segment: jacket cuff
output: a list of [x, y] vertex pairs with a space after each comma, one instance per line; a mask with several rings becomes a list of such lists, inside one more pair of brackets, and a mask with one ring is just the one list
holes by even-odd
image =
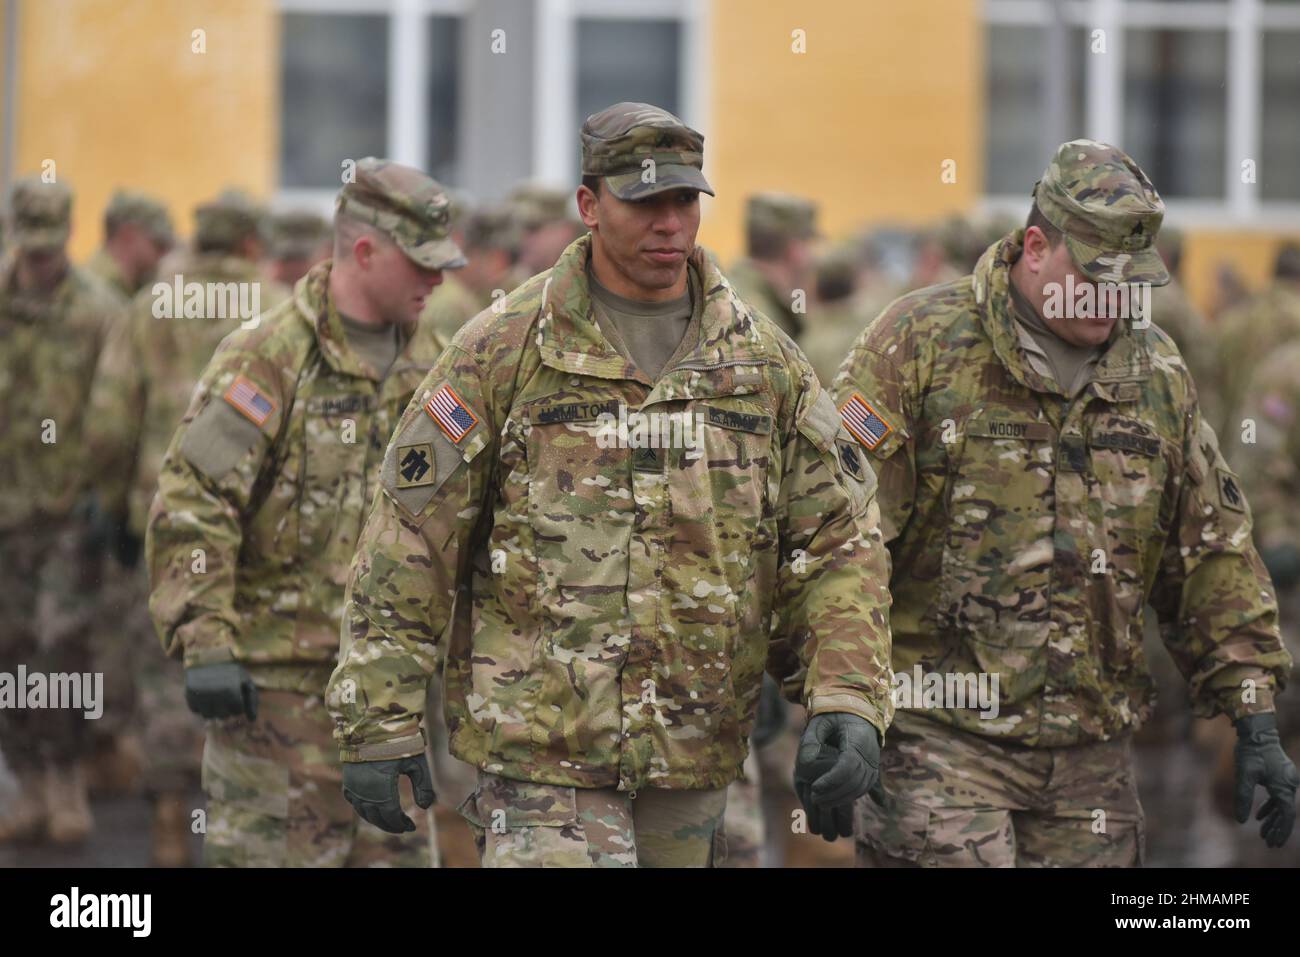
[[425, 744], [422, 732], [415, 735], [384, 742], [363, 744], [356, 746], [344, 746], [339, 749], [342, 762], [356, 763], [369, 761], [392, 760], [424, 754]]
[[843, 691], [831, 693], [814, 693], [808, 696], [805, 706], [809, 718], [819, 714], [837, 712], [852, 713], [869, 722], [877, 730], [882, 747], [885, 739], [886, 722], [880, 710], [868, 697]]
[[184, 654], [183, 663], [185, 668], [212, 664], [234, 662], [236, 658], [232, 647], [224, 645], [187, 649]]

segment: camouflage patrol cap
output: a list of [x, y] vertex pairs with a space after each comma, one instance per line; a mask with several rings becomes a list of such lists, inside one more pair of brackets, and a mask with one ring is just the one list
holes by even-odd
[[44, 182], [39, 175], [29, 175], [16, 180], [11, 187], [8, 204], [10, 236], [16, 248], [28, 250], [47, 249], [62, 246], [67, 240], [70, 233], [70, 218], [72, 198], [71, 190], [65, 184]]
[[524, 183], [515, 187], [507, 197], [506, 205], [516, 225], [527, 232], [552, 222], [572, 220], [569, 204], [570, 193], [537, 183]]
[[809, 239], [817, 236], [816, 221], [817, 206], [811, 200], [788, 194], [768, 192], [753, 194], [748, 198], [746, 209], [746, 230], [762, 232], [788, 239]]
[[466, 265], [464, 255], [451, 236], [451, 200], [445, 188], [431, 177], [417, 169], [374, 157], [366, 157], [357, 162], [355, 179], [343, 186], [336, 199], [336, 211], [372, 225], [393, 240], [412, 262], [427, 269], [455, 269]]
[[467, 217], [464, 230], [464, 242], [469, 249], [496, 249], [513, 251], [517, 248], [519, 241], [518, 231], [509, 209], [502, 207], [495, 207], [476, 210]]
[[646, 103], [620, 102], [588, 117], [582, 128], [582, 174], [602, 176], [613, 194], [623, 200], [639, 199], [675, 188], [689, 188], [716, 195], [702, 174], [703, 136], [663, 109]]
[[114, 230], [120, 225], [131, 223], [141, 226], [158, 243], [169, 248], [174, 244], [175, 237], [171, 217], [163, 204], [147, 194], [126, 190], [116, 190], [105, 210], [105, 221], [106, 231]]
[[1164, 203], [1141, 168], [1120, 149], [1095, 141], [1083, 139], [1062, 143], [1032, 193], [1042, 215], [1065, 234], [1070, 254], [1078, 267], [1093, 281], [1167, 284], [1170, 278], [1154, 242], [1164, 216]]
[[265, 235], [267, 214], [264, 207], [243, 191], [235, 189], [226, 189], [213, 200], [199, 205], [195, 210], [195, 244], [202, 249], [230, 250], [252, 233], [260, 238]]
[[310, 258], [330, 236], [330, 227], [323, 217], [305, 210], [295, 210], [276, 214], [272, 217], [270, 229], [270, 254], [273, 258], [283, 260]]

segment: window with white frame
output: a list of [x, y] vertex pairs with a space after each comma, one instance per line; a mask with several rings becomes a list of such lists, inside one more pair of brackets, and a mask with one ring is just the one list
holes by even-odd
[[384, 156], [425, 170], [446, 183], [456, 182], [460, 152], [457, 133], [461, 44], [461, 19], [469, 0], [280, 0], [280, 200], [321, 205], [329, 202], [339, 185], [343, 161], [370, 155]]
[[1295, 0], [985, 0], [987, 106], [984, 187], [991, 206], [1024, 209], [1029, 188], [1040, 174], [1052, 148], [1063, 139], [1084, 136], [1115, 143], [1139, 161], [1179, 218], [1242, 225], [1294, 225], [1300, 218], [1300, 3]]

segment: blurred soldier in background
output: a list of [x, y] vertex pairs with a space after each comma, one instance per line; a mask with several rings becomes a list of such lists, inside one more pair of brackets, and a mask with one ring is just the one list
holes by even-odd
[[[126, 318], [112, 328], [100, 360], [89, 407], [95, 425], [86, 442], [113, 562], [105, 569], [104, 612], [99, 617], [97, 642], [118, 720], [108, 729], [120, 733], [120, 740], [101, 748], [105, 791], [128, 776], [120, 767], [141, 751], [145, 762], [145, 789], [154, 806], [153, 861], [156, 866], [181, 866], [189, 862], [190, 819], [183, 798], [197, 786], [203, 727], [184, 704], [182, 666], [162, 653], [148, 613], [148, 574], [138, 557], [163, 457], [189, 403], [193, 389], [219, 342], [244, 321], [258, 321], [239, 312], [241, 302], [255, 303], [266, 314], [287, 298], [290, 291], [263, 276], [256, 261], [265, 220], [265, 210], [239, 191], [227, 191], [196, 209], [193, 246], [167, 261], [177, 271], [142, 291], [132, 302]], [[196, 301], [174, 295], [177, 287], [199, 291]]]
[[[9, 255], [0, 282], [0, 415], [4, 428], [0, 478], [0, 660], [17, 681], [20, 667], [54, 685], [53, 675], [91, 673], [90, 632], [97, 572], [86, 510], [77, 507], [86, 485], [87, 398], [97, 358], [109, 329], [120, 320], [120, 299], [108, 286], [66, 257], [73, 194], [66, 185], [31, 176], [15, 181], [8, 198]], [[19, 798], [0, 808], [0, 841], [28, 838], [63, 843], [83, 840], [93, 828], [83, 771], [96, 705], [50, 707], [48, 702], [0, 708], [0, 746], [19, 784]], [[103, 706], [102, 687], [86, 689]]]
[[[441, 186], [419, 170], [367, 157], [337, 198], [333, 260], [319, 264], [297, 283], [292, 300], [225, 339], [205, 370], [164, 460], [147, 532], [151, 612], [168, 653], [184, 655], [186, 702], [208, 722], [202, 780], [209, 799], [204, 856], [207, 865], [261, 866], [428, 865], [435, 859], [431, 815], [421, 812], [412, 833], [392, 836], [358, 820], [340, 790], [341, 773], [322, 694], [338, 653], [345, 577], [378, 480], [380, 458], [397, 419], [440, 351], [429, 327], [418, 319], [428, 293], [464, 258], [448, 234], [449, 203]], [[404, 472], [416, 480], [442, 465], [414, 456]], [[428, 809], [432, 789], [423, 781], [415, 800]]]
[[814, 261], [814, 304], [808, 315], [805, 329], [799, 343], [822, 383], [829, 385], [858, 335], [875, 315], [865, 316], [858, 308], [859, 255], [854, 244], [840, 244], [823, 249]]
[[1226, 454], [1232, 462], [1242, 444], [1241, 402], [1258, 367], [1264, 358], [1300, 336], [1300, 244], [1286, 242], [1279, 250], [1275, 260], [1273, 282], [1221, 314], [1218, 321], [1222, 390], [1222, 419], [1220, 423]]
[[745, 219], [746, 256], [733, 264], [726, 276], [742, 299], [751, 304], [774, 322], [793, 339], [799, 340], [803, 332], [809, 287], [812, 277], [813, 241], [817, 236], [815, 203], [800, 197], [775, 193], [759, 193], [748, 197]]
[[[1219, 334], [1191, 302], [1181, 281], [1181, 265], [1183, 258], [1183, 236], [1179, 231], [1166, 227], [1161, 230], [1157, 240], [1157, 248], [1171, 276], [1169, 284], [1153, 291], [1153, 316], [1149, 318], [1173, 339], [1187, 366], [1196, 387], [1203, 417], [1217, 429], [1221, 427], [1223, 419], [1220, 378]], [[1227, 446], [1229, 436], [1219, 433]]]
[[586, 229], [572, 211], [572, 193], [534, 183], [524, 183], [512, 190], [505, 202], [518, 233], [519, 251], [515, 285], [553, 266], [565, 248]]
[[[1249, 493], [1254, 520], [1254, 538], [1277, 591], [1282, 635], [1293, 658], [1292, 681], [1300, 683], [1300, 506], [1300, 375], [1300, 340], [1294, 340], [1267, 357], [1255, 369], [1239, 407], [1242, 420], [1253, 427], [1252, 442], [1240, 441], [1236, 463]], [[1300, 743], [1300, 693], [1278, 697], [1279, 722], [1285, 746]], [[1283, 861], [1251, 842], [1233, 863], [1237, 866], [1300, 866], [1300, 849], [1289, 848]], [[1243, 820], [1242, 799], [1237, 796], [1235, 783], [1223, 761], [1220, 766], [1220, 790], [1233, 790], [1234, 819]]]
[[519, 253], [519, 228], [506, 207], [495, 207], [475, 211], [468, 216], [465, 224], [463, 246], [468, 263], [456, 276], [475, 296], [480, 310], [491, 306], [496, 299], [512, 290], [512, 271]]
[[104, 243], [83, 266], [97, 276], [127, 301], [155, 277], [160, 261], [173, 246], [175, 239], [171, 220], [166, 208], [161, 202], [145, 194], [119, 189], [112, 197], [104, 215]]
[[332, 249], [332, 235], [329, 225], [324, 218], [310, 211], [299, 210], [273, 214], [269, 221], [269, 239], [265, 264], [267, 274], [271, 280], [290, 290], [314, 265], [330, 257]]

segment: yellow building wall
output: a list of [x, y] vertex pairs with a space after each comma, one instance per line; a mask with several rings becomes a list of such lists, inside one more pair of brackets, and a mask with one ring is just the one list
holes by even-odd
[[[19, 27], [19, 70], [14, 175], [40, 171], [43, 160], [55, 160], [57, 177], [75, 189], [72, 258], [85, 258], [102, 240], [102, 212], [115, 187], [135, 188], [152, 193], [167, 203], [180, 233], [191, 233], [193, 207], [230, 184], [267, 198], [275, 185], [278, 150], [278, 17], [272, 0], [21, 0]], [[194, 30], [206, 31], [206, 53], [193, 52]]]
[[1288, 235], [1263, 232], [1192, 231], [1186, 236], [1180, 275], [1192, 301], [1208, 315], [1218, 302], [1217, 275], [1220, 264], [1225, 263], [1233, 267], [1251, 290], [1259, 289], [1271, 280], [1274, 261], [1279, 247], [1284, 240], [1300, 241], [1300, 227]]
[[[914, 3], [884, 3], [859, 0], [714, 0], [710, 17], [710, 137], [705, 149], [705, 172], [718, 193], [701, 231], [701, 241], [728, 261], [742, 252], [745, 195], [762, 189], [798, 193], [819, 201], [822, 232], [835, 237], [871, 222], [922, 223], [974, 206], [982, 185], [983, 27], [977, 0], [930, 0]], [[941, 182], [943, 161], [955, 160], [956, 183]], [[806, 53], [792, 52], [794, 30], [804, 30]]]

